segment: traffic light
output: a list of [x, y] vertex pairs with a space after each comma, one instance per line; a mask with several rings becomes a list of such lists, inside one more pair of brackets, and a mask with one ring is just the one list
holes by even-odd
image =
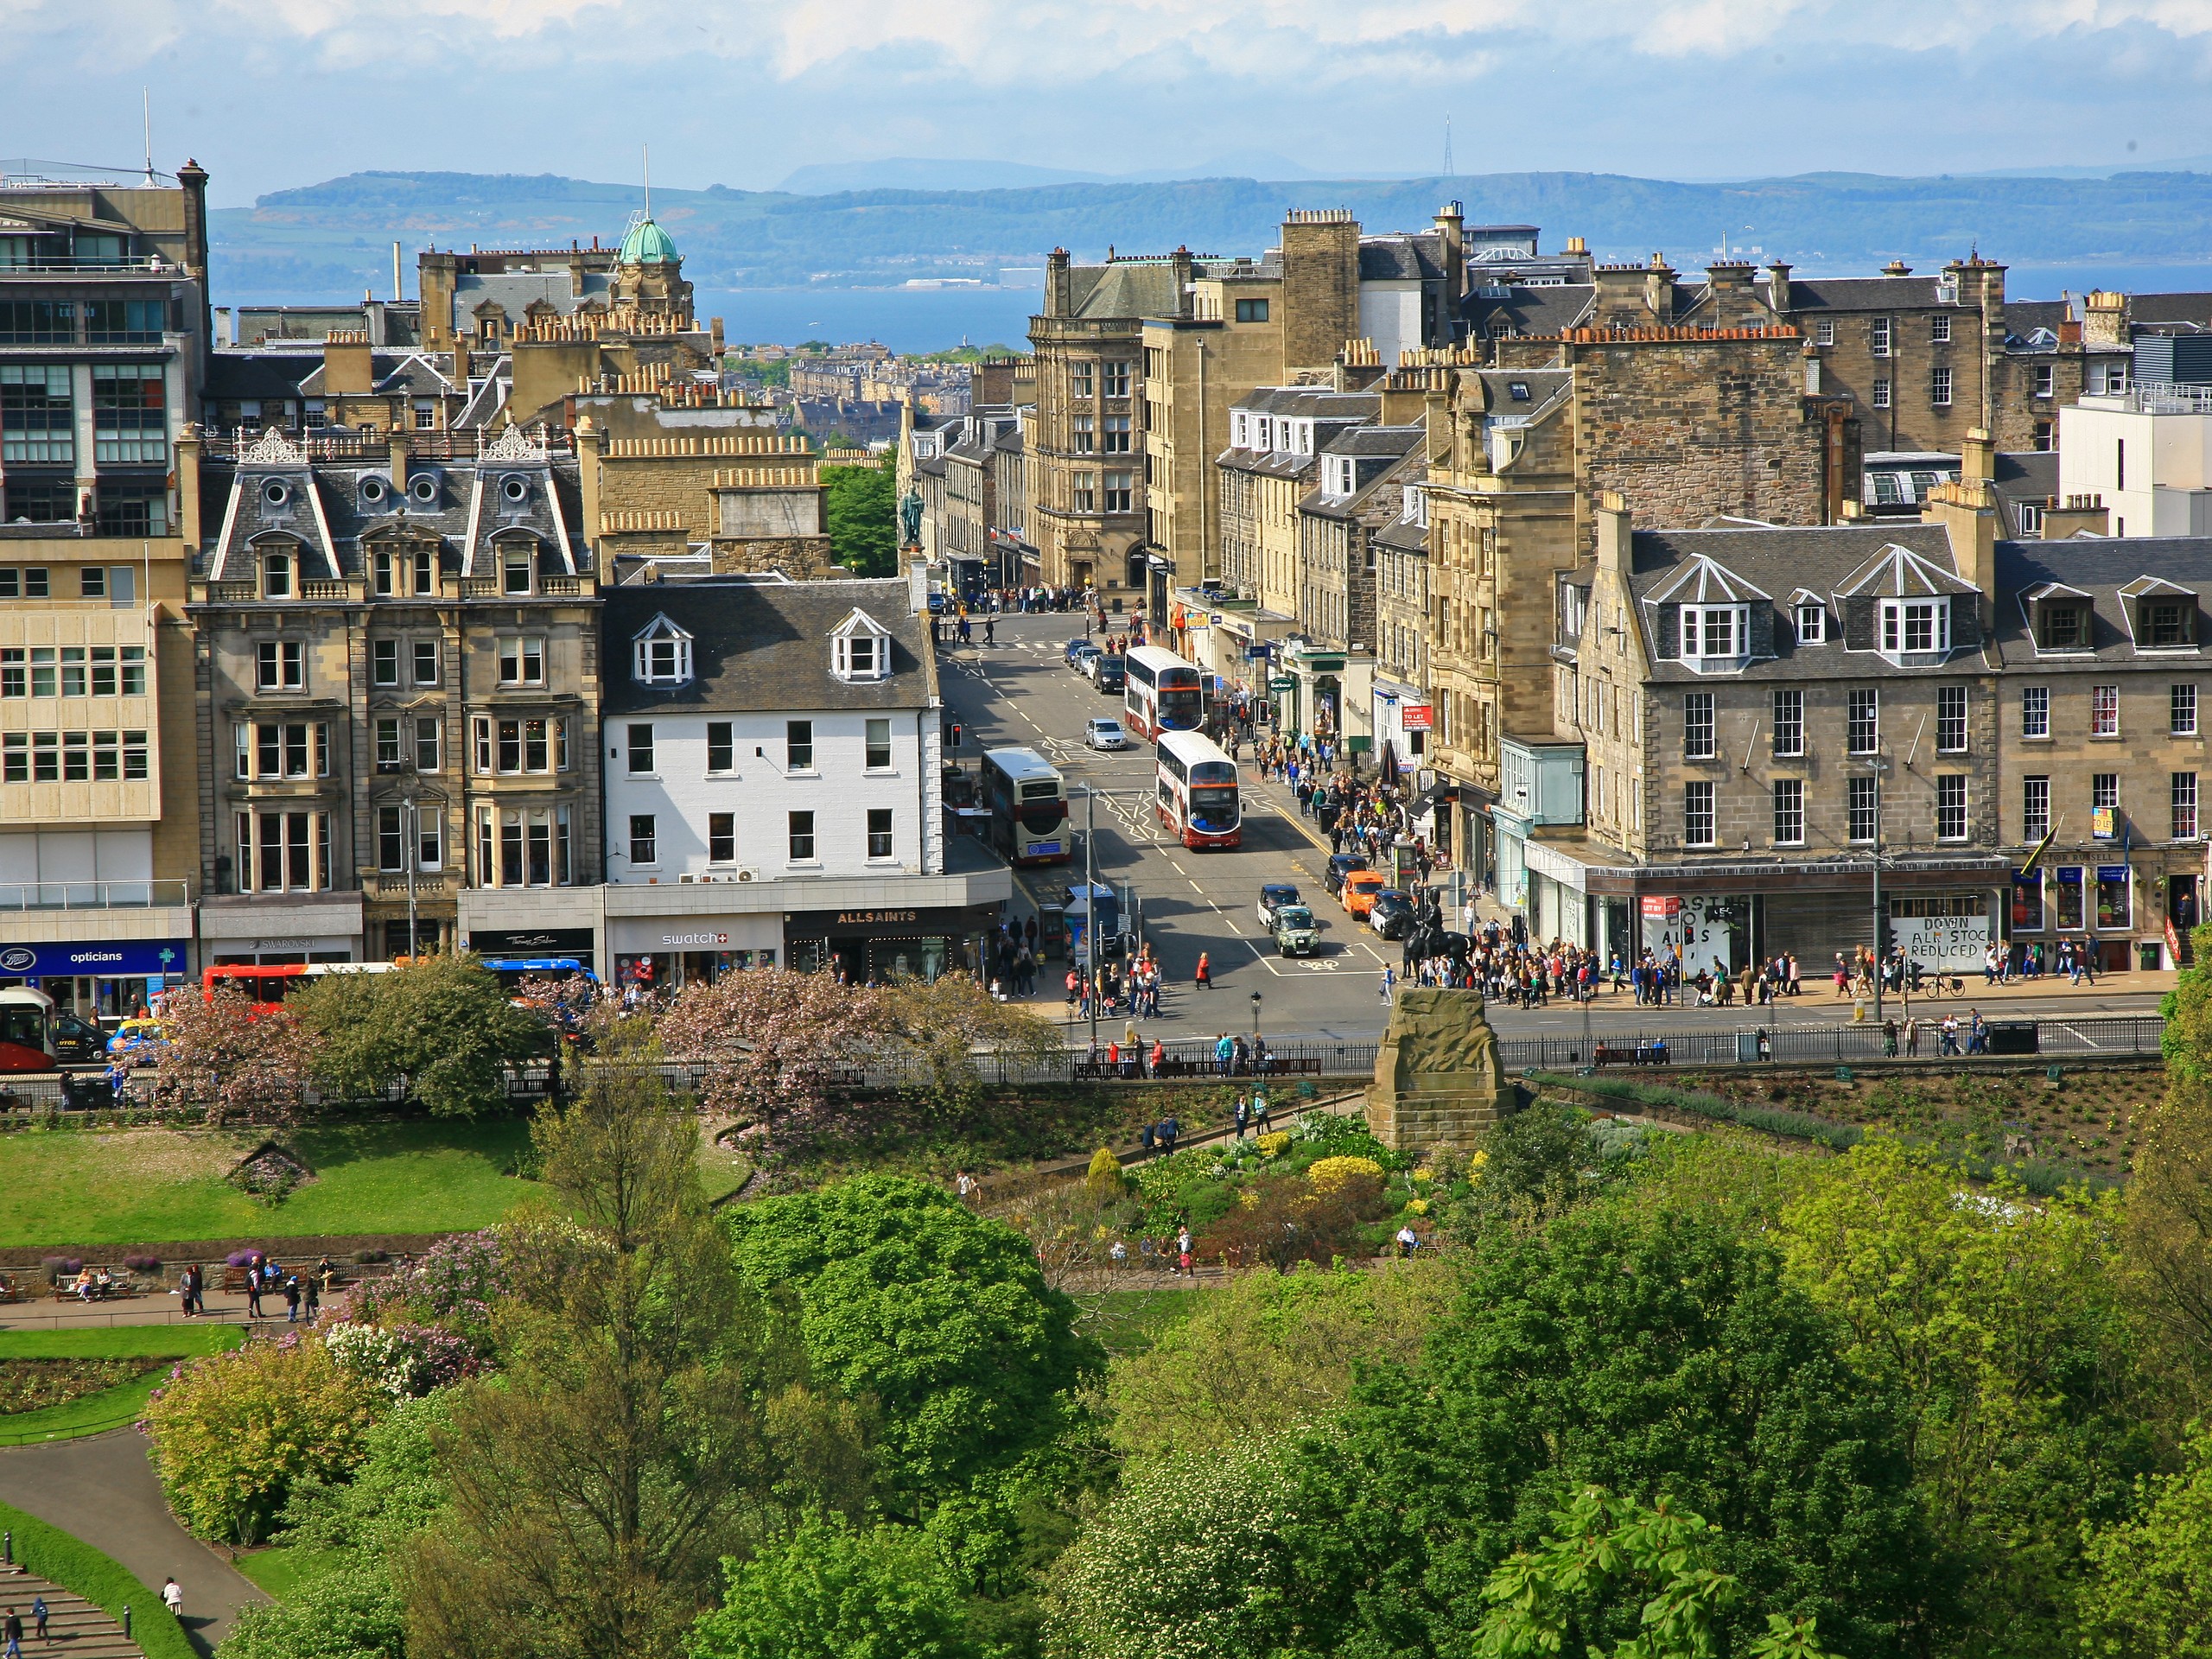
[[947, 747], [956, 749], [963, 746], [963, 727], [958, 721], [946, 723], [944, 730], [944, 742]]

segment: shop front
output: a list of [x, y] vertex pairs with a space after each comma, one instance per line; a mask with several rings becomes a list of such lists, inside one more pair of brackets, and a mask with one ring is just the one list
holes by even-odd
[[363, 895], [356, 892], [312, 895], [207, 895], [202, 898], [200, 918], [200, 953], [203, 965], [336, 963], [365, 960]]
[[994, 905], [960, 907], [865, 908], [792, 912], [783, 918], [782, 937], [789, 964], [802, 970], [832, 969], [849, 982], [886, 983], [912, 976], [933, 981], [950, 969], [976, 973], [984, 959], [984, 938], [1000, 919], [1001, 906]]
[[461, 940], [461, 947], [486, 958], [574, 959], [593, 974], [597, 975], [597, 935], [592, 927], [476, 928]]
[[1427, 692], [1379, 676], [1372, 683], [1370, 720], [1377, 766], [1402, 774], [1424, 766], [1433, 726], [1433, 713]]
[[674, 991], [691, 983], [712, 983], [728, 973], [750, 968], [775, 968], [783, 963], [783, 917], [780, 912], [689, 914], [678, 918], [611, 917], [607, 924], [613, 985]]
[[48, 942], [0, 944], [0, 986], [30, 985], [53, 998], [58, 1007], [86, 1017], [121, 1019], [150, 1006], [164, 988], [182, 982], [188, 971], [188, 940], [177, 938]]
[[[1796, 959], [1801, 982], [1827, 979], [1840, 957], [1849, 963], [1876, 945], [1873, 872], [1866, 860], [1837, 859], [1802, 864], [1651, 865], [1592, 874], [1590, 888], [1609, 910], [1618, 901], [1624, 922], [1633, 918], [1635, 950], [1681, 960], [1686, 972], [1735, 972], [1783, 957]], [[1980, 971], [1988, 944], [2003, 931], [2002, 861], [1977, 855], [1887, 861], [1881, 873], [1882, 950], [1898, 945], [1926, 971], [1954, 975]]]
[[[2031, 869], [2013, 871], [2010, 899], [2010, 956], [2016, 965], [2052, 970], [2062, 942], [2088, 951], [2100, 973], [2176, 969], [2189, 958], [2189, 933], [2200, 919], [2203, 864], [2190, 848], [2129, 849], [2117, 861], [2094, 861], [2091, 856], [2057, 855]], [[2099, 849], [2110, 861], [2113, 851]]]
[[1287, 705], [1281, 709], [1283, 729], [1339, 741], [1348, 756], [1369, 753], [1374, 745], [1373, 658], [1364, 654], [1317, 647], [1300, 639], [1279, 647], [1274, 659], [1277, 676], [1290, 679]]

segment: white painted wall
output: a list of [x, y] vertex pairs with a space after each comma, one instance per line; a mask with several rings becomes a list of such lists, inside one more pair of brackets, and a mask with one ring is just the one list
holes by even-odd
[[[941, 740], [935, 712], [909, 708], [835, 713], [798, 710], [724, 715], [690, 712], [609, 716], [605, 722], [608, 880], [616, 883], [675, 882], [684, 874], [734, 878], [741, 868], [753, 869], [763, 881], [792, 876], [939, 874], [942, 870], [941, 828], [927, 819], [936, 796], [935, 757]], [[795, 866], [789, 857], [789, 813], [811, 810], [816, 815], [817, 861]], [[787, 722], [798, 718], [814, 723], [814, 768], [794, 773], [785, 768]], [[736, 815], [736, 859], [728, 865], [709, 862], [709, 814], [728, 811]], [[867, 852], [867, 812], [871, 808], [893, 811], [893, 851], [888, 861], [869, 861]], [[656, 818], [658, 861], [648, 868], [630, 861], [630, 817], [648, 813]], [[734, 769], [727, 773], [708, 773], [708, 726], [726, 721], [734, 727]], [[893, 765], [875, 771], [866, 768], [866, 722], [872, 718], [889, 721]], [[654, 772], [644, 775], [629, 770], [632, 726], [652, 727]]]
[[66, 881], [143, 881], [151, 879], [151, 830], [79, 830], [24, 831], [0, 834], [0, 884]]
[[1363, 281], [1359, 285], [1359, 320], [1362, 336], [1371, 340], [1384, 366], [1396, 367], [1401, 351], [1422, 346], [1421, 286], [1418, 281]]
[[[2212, 509], [2212, 416], [2177, 412], [2142, 412], [2125, 406], [2127, 399], [2082, 403], [2060, 410], [2060, 500], [2080, 493], [2102, 496], [2113, 534], [2133, 537], [2200, 535]], [[2125, 442], [2126, 488], [2120, 488], [2120, 445]]]

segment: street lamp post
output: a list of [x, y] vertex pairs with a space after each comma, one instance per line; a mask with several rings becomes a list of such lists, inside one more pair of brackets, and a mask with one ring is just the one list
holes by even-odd
[[417, 914], [415, 875], [420, 845], [418, 806], [412, 796], [404, 798], [401, 806], [404, 840], [403, 858], [405, 873], [408, 910], [408, 956], [411, 959], [417, 955]]
[[1084, 861], [1084, 932], [1086, 942], [1085, 975], [1088, 982], [1088, 1001], [1090, 1011], [1090, 1049], [1096, 1051], [1098, 1033], [1098, 1002], [1101, 986], [1100, 961], [1103, 950], [1095, 891], [1095, 815], [1096, 789], [1085, 785], [1086, 814]]
[[1873, 971], [1872, 976], [1874, 1022], [1878, 1026], [1882, 1017], [1882, 979], [1884, 966], [1882, 897], [1880, 886], [1882, 779], [1891, 765], [1887, 758], [1878, 752], [1856, 763], [1865, 766], [1872, 778], [1872, 829], [1871, 872]]
[[1262, 994], [1255, 988], [1250, 995], [1253, 1014], [1253, 1034], [1256, 1043], [1260, 1034]]

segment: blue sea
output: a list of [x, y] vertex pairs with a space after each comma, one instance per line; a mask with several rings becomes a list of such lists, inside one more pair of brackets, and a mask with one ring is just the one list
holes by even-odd
[[1004, 344], [1027, 352], [1028, 320], [1042, 305], [1041, 288], [717, 290], [702, 285], [695, 292], [694, 307], [700, 318], [720, 315], [728, 342], [795, 344], [811, 339], [839, 343], [874, 339], [902, 353], [927, 353], [971, 345]]

